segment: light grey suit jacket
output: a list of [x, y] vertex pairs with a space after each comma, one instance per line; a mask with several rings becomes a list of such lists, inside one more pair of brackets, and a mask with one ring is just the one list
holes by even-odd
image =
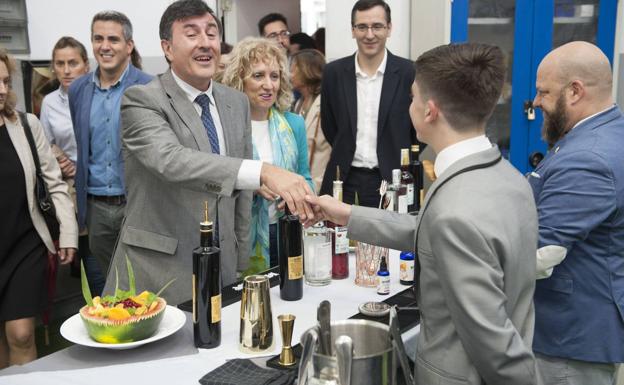
[[[61, 171], [45, 136], [40, 122], [33, 114], [27, 114], [27, 118], [38, 153], [42, 174], [55, 207], [57, 219], [60, 227], [59, 247], [64, 248], [78, 248], [78, 230], [73, 203], [68, 191], [68, 186], [62, 179]], [[10, 138], [17, 153], [24, 171], [28, 206], [29, 212], [35, 229], [50, 252], [56, 251], [48, 229], [42, 214], [34, 197], [36, 177], [36, 168], [30, 147], [19, 118], [13, 122], [5, 118], [5, 124]]]
[[158, 291], [172, 277], [177, 280], [162, 294], [171, 305], [192, 298], [192, 250], [199, 245], [199, 224], [203, 219], [203, 201], [209, 201], [209, 213], [215, 224], [218, 210], [218, 225], [221, 254], [221, 273], [224, 286], [235, 281], [237, 271], [247, 268], [250, 247], [249, 232], [252, 192], [233, 189], [243, 158], [252, 158], [251, 129], [248, 98], [243, 94], [213, 81], [213, 94], [220, 118], [223, 124], [227, 156], [212, 154], [209, 140], [199, 114], [168, 71], [147, 84], [130, 87], [125, 93], [121, 104], [122, 126], [122, 140], [127, 191], [126, 213], [105, 287], [105, 293], [112, 293], [115, 285], [115, 265], [119, 271], [120, 287], [127, 290], [125, 255], [129, 257], [133, 264], [138, 290]]
[[433, 184], [429, 190], [419, 217], [398, 214], [369, 208], [353, 207], [348, 237], [401, 250], [413, 250], [416, 241], [421, 269], [419, 276], [419, 304], [421, 311], [421, 331], [418, 342], [415, 374], [419, 385], [456, 385], [460, 384], [521, 385], [539, 383], [534, 356], [531, 349], [534, 325], [533, 295], [535, 284], [535, 257], [537, 242], [537, 214], [529, 184], [500, 154], [497, 147], [468, 156], [454, 163]]

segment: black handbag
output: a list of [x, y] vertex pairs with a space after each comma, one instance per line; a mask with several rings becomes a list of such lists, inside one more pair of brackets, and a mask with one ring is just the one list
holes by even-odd
[[59, 240], [60, 228], [56, 215], [56, 211], [50, 195], [49, 191], [42, 174], [41, 169], [38, 152], [35, 143], [27, 117], [25, 113], [19, 112], [19, 116], [34, 159], [36, 171], [35, 194], [34, 198], [35, 198], [41, 211], [53, 241], [54, 240]]

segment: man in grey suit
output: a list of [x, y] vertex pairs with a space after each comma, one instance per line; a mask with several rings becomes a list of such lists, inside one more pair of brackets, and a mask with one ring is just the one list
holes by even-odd
[[421, 321], [415, 372], [418, 384], [528, 385], [540, 383], [531, 347], [534, 325], [533, 295], [535, 284], [535, 256], [537, 240], [537, 214], [528, 182], [501, 155], [485, 136], [485, 125], [500, 95], [504, 77], [503, 54], [499, 48], [482, 44], [463, 44], [438, 47], [423, 54], [416, 60], [416, 77], [412, 89], [413, 100], [409, 112], [419, 140], [430, 145], [437, 154], [435, 169], [438, 178], [430, 188], [418, 217], [344, 204], [328, 196], [307, 198], [317, 212], [317, 218], [327, 218], [339, 224], [348, 224], [349, 238], [402, 250], [413, 250], [416, 245], [420, 270], [417, 282]]
[[[304, 197], [312, 192], [302, 177], [262, 162], [250, 160], [252, 153], [249, 102], [244, 94], [211, 81], [220, 55], [220, 23], [211, 9], [201, 0], [181, 0], [173, 3], [165, 10], [160, 23], [161, 46], [171, 68], [146, 85], [128, 88], [122, 103], [122, 136], [128, 201], [125, 219], [116, 248], [113, 264], [120, 272], [120, 287], [125, 288], [125, 255], [132, 261], [139, 289], [159, 290], [169, 279], [178, 278], [163, 294], [169, 303], [175, 304], [191, 298], [192, 249], [199, 245], [199, 225], [203, 217], [203, 202], [208, 200], [210, 215], [216, 226], [221, 254], [221, 272], [223, 284], [235, 282], [238, 271], [246, 270], [249, 256], [249, 227], [252, 193], [262, 184], [285, 200], [291, 209], [303, 218], [313, 214]], [[115, 268], [110, 268], [104, 292], [113, 292], [115, 283]]]

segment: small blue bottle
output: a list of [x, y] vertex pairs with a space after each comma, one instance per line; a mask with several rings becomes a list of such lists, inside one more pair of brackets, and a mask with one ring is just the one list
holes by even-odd
[[390, 274], [387, 268], [387, 263], [385, 257], [386, 256], [382, 256], [379, 269], [377, 273], [377, 293], [381, 295], [388, 295], [390, 292]]

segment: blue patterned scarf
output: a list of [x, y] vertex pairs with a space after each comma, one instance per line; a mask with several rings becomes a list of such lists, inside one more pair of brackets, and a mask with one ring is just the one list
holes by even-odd
[[[243, 275], [253, 274], [268, 269], [270, 262], [269, 239], [269, 226], [270, 222], [269, 213], [269, 206], [272, 202], [267, 201], [261, 195], [255, 195], [252, 206], [251, 231], [251, 250], [250, 267]], [[273, 107], [269, 110], [268, 126], [273, 158], [273, 165], [277, 166], [296, 173], [298, 169], [298, 149], [293, 131], [284, 115]], [[253, 144], [253, 159], [260, 160], [255, 142]]]

